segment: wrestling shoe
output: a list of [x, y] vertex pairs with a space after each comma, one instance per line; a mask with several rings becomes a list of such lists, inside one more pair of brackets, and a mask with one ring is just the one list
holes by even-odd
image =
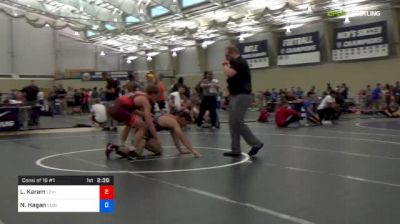
[[115, 150], [115, 145], [111, 144], [113, 143], [108, 143], [105, 150], [105, 154], [108, 160], [110, 158], [110, 154], [113, 153], [111, 152]]

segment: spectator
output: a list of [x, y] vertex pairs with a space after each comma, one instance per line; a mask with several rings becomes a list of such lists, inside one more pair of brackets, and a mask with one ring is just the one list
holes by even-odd
[[388, 105], [390, 104], [392, 93], [392, 87], [388, 84], [386, 84], [383, 89], [382, 92], [382, 100], [384, 100], [384, 102]]
[[179, 88], [182, 87], [186, 90], [185, 91], [184, 95], [188, 98], [190, 97], [190, 89], [184, 84], [184, 80], [183, 77], [179, 77], [178, 82], [175, 84], [174, 85], [172, 89], [172, 92], [174, 92], [178, 91]]
[[340, 94], [343, 98], [344, 100], [348, 99], [349, 90], [346, 84], [347, 83], [342, 83], [342, 85], [340, 89]]
[[45, 97], [43, 88], [40, 88], [40, 89], [37, 96], [37, 100], [40, 105], [43, 105], [44, 103], [44, 99]]
[[279, 95], [279, 94], [274, 87], [273, 89], [272, 87], [271, 96], [271, 102], [273, 103], [277, 102]]
[[94, 87], [92, 90], [91, 96], [92, 102], [93, 105], [98, 99], [100, 102], [100, 95], [97, 89], [97, 87]]
[[144, 88], [142, 84], [140, 82], [139, 77], [139, 73], [137, 72], [130, 72], [128, 75], [128, 77], [129, 81], [134, 82], [136, 86], [136, 89], [142, 91], [144, 90]]
[[80, 113], [82, 112], [82, 105], [81, 107], [82, 101], [82, 93], [80, 92], [76, 89], [74, 89], [74, 106], [72, 112], [73, 113], [77, 112]]
[[67, 90], [66, 97], [65, 97], [67, 104], [67, 109], [68, 107], [67, 112], [68, 114], [72, 114], [74, 106], [75, 99], [74, 96], [74, 90], [70, 87], [68, 87]]
[[318, 114], [321, 121], [325, 120], [326, 122], [327, 120], [326, 124], [330, 123], [334, 120], [335, 116], [335, 104], [336, 92], [332, 91], [326, 95], [317, 108]]
[[306, 97], [306, 98], [303, 103], [303, 105], [305, 112], [307, 120], [315, 124], [320, 124], [321, 122], [321, 121], [316, 111], [314, 106], [316, 102], [315, 101], [315, 95], [311, 92], [309, 92]]
[[213, 73], [211, 72], [207, 72], [206, 74], [206, 78], [202, 80], [200, 85], [202, 92], [202, 98], [200, 106], [200, 110], [199, 115], [197, 120], [197, 124], [200, 128], [201, 127], [203, 122], [203, 118], [206, 111], [209, 111], [211, 122], [212, 127], [214, 127], [219, 128], [219, 124], [217, 123], [216, 102], [216, 98], [218, 94], [219, 90], [219, 82], [218, 80], [213, 78]]
[[56, 98], [60, 105], [60, 112], [61, 114], [65, 114], [67, 111], [67, 103], [65, 98], [67, 93], [65, 89], [64, 89], [62, 85], [59, 85], [59, 86], [56, 91], [57, 98]]
[[300, 121], [302, 118], [300, 115], [300, 113], [294, 110], [289, 108], [288, 102], [286, 100], [282, 100], [279, 104], [277, 109], [275, 112], [275, 122], [278, 128], [279, 127], [287, 127], [289, 124]]
[[97, 99], [93, 100], [93, 104], [90, 111], [92, 120], [95, 124], [96, 123], [102, 127], [107, 121], [107, 114], [106, 107], [102, 104], [100, 104], [100, 102], [99, 98], [95, 98]]
[[102, 102], [106, 101], [105, 94], [105, 92], [103, 88], [100, 88], [99, 91], [99, 95], [101, 102]]
[[381, 85], [382, 84], [378, 83], [377, 82], [376, 87], [372, 92], [372, 100], [373, 108], [377, 111], [381, 110], [380, 109], [380, 105], [382, 97], [382, 94]]
[[39, 90], [40, 89], [36, 86], [35, 81], [32, 80], [30, 84], [30, 85], [27, 86], [23, 88], [21, 92], [24, 94], [25, 98], [25, 104], [29, 106], [34, 106], [37, 102]]
[[[106, 82], [105, 95], [105, 105], [107, 109], [113, 105], [115, 100], [119, 97], [120, 89], [120, 82], [117, 80], [113, 79], [109, 73], [103, 71], [102, 75]], [[105, 131], [112, 130], [117, 131], [117, 125], [116, 123], [109, 115], [107, 124], [104, 129]]]
[[399, 104], [400, 104], [400, 81], [397, 81], [394, 88], [393, 92], [394, 92], [393, 94], [395, 97], [396, 102]]
[[298, 99], [303, 99], [304, 97], [304, 91], [300, 88], [302, 87], [297, 87], [295, 94], [295, 97]]
[[165, 88], [163, 82], [162, 84], [163, 74], [160, 74], [157, 78], [156, 76], [155, 82], [158, 89], [158, 95], [159, 93], [157, 100], [157, 104], [160, 110], [161, 114], [165, 114], [166, 112], [165, 92]]
[[307, 96], [308, 94], [315, 95], [316, 95], [316, 87], [314, 86], [313, 85], [309, 91], [308, 90]]

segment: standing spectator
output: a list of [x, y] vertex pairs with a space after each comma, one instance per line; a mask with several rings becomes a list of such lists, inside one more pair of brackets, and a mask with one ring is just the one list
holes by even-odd
[[[113, 105], [115, 100], [119, 97], [120, 89], [120, 82], [117, 80], [113, 79], [109, 73], [103, 71], [102, 75], [105, 80], [106, 80], [105, 97], [105, 105], [107, 109]], [[112, 130], [117, 131], [117, 125], [115, 121], [110, 117], [112, 116], [108, 116], [108, 121], [106, 127], [103, 129], [107, 131]]]
[[130, 72], [128, 75], [128, 77], [129, 81], [134, 82], [137, 90], [143, 91], [144, 89], [144, 88], [142, 84], [139, 79], [139, 73], [137, 72]]
[[231, 152], [225, 152], [223, 156], [241, 156], [240, 136], [244, 138], [247, 144], [251, 145], [251, 149], [248, 154], [251, 156], [255, 156], [264, 145], [260, 140], [256, 138], [252, 132], [244, 122], [245, 115], [252, 102], [251, 94], [252, 92], [250, 67], [249, 67], [246, 60], [242, 58], [237, 47], [233, 46], [228, 46], [225, 51], [226, 60], [223, 63], [223, 68], [224, 72], [227, 77], [228, 89], [230, 94], [229, 117], [229, 123], [231, 138]]
[[372, 102], [374, 110], [379, 111], [380, 109], [380, 103], [382, 102], [380, 102], [382, 98], [382, 94], [381, 85], [382, 84], [378, 83], [377, 82], [376, 87], [372, 92]]
[[99, 95], [101, 102], [102, 102], [106, 101], [105, 92], [103, 88], [100, 88], [99, 91]]
[[23, 88], [21, 92], [24, 94], [25, 98], [25, 104], [29, 106], [34, 106], [37, 102], [39, 90], [40, 89], [36, 86], [35, 81], [32, 80], [30, 84], [30, 85], [27, 86]]
[[217, 123], [216, 102], [216, 98], [218, 94], [219, 90], [219, 82], [218, 80], [213, 78], [213, 73], [211, 72], [207, 72], [206, 74], [206, 78], [202, 80], [201, 84], [200, 85], [202, 92], [202, 98], [200, 106], [200, 110], [199, 115], [197, 120], [197, 124], [200, 128], [201, 127], [203, 122], [203, 118], [206, 111], [209, 111], [211, 122], [212, 127], [219, 128], [219, 124]]
[[97, 87], [94, 87], [92, 90], [91, 96], [92, 102], [93, 105], [95, 101], [96, 103], [97, 101], [95, 100], [99, 100], [100, 102], [100, 95], [97, 89]]
[[158, 95], [159, 93], [157, 100], [157, 104], [161, 113], [162, 114], [166, 113], [166, 109], [165, 94], [165, 88], [163, 82], [162, 84], [163, 74], [160, 74], [157, 78], [156, 76], [156, 80], [155, 80], [158, 91]]
[[66, 97], [65, 97], [67, 104], [67, 109], [68, 107], [67, 112], [68, 114], [72, 114], [74, 106], [75, 99], [74, 96], [74, 92], [72, 88], [73, 87], [68, 87], [67, 90]]
[[81, 107], [82, 101], [82, 93], [80, 92], [76, 89], [74, 89], [74, 106], [72, 112], [73, 113], [77, 112], [80, 113], [82, 112], [82, 105]]
[[66, 95], [67, 93], [65, 89], [64, 89], [62, 85], [59, 85], [58, 89], [56, 90], [57, 98], [58, 102], [59, 100], [60, 108], [60, 114], [65, 114], [67, 111], [67, 103], [65, 97], [66, 99]]
[[40, 105], [43, 105], [44, 103], [44, 99], [45, 97], [43, 88], [40, 88], [40, 89], [37, 96], [37, 100]]

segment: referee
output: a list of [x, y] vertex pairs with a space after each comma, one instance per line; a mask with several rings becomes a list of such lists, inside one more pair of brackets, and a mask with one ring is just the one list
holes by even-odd
[[226, 152], [222, 155], [234, 157], [241, 156], [240, 137], [243, 137], [247, 144], [251, 146], [251, 150], [247, 153], [251, 156], [255, 156], [264, 145], [260, 140], [256, 138], [252, 132], [244, 122], [245, 115], [252, 101], [251, 91], [252, 92], [250, 68], [245, 60], [241, 56], [237, 47], [233, 46], [230, 46], [225, 49], [225, 55], [226, 59], [223, 63], [223, 69], [227, 79], [228, 89], [230, 94], [229, 113], [229, 123], [231, 139], [231, 152]]

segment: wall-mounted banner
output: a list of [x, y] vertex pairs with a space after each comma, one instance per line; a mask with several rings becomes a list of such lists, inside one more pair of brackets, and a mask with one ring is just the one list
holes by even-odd
[[0, 107], [0, 131], [5, 131], [3, 130], [11, 131], [9, 130], [17, 131], [19, 128], [19, 109], [16, 107]]
[[[102, 81], [104, 80], [102, 76], [102, 71], [98, 71], [96, 72], [83, 72], [81, 73], [81, 77], [82, 81]], [[128, 80], [128, 72], [126, 71], [111, 71], [107, 73], [109, 73], [113, 79], [122, 80]]]
[[263, 40], [263, 41], [252, 42], [248, 43], [241, 43], [238, 45], [242, 58], [246, 60], [248, 62], [249, 66], [251, 69], [256, 68], [262, 68], [269, 67], [269, 61], [267, 45], [267, 40]]
[[313, 63], [320, 62], [320, 47], [319, 32], [314, 32], [312, 33], [302, 34], [289, 36], [279, 37], [279, 42], [278, 65], [289, 65], [298, 64]]
[[382, 57], [389, 56], [389, 51], [387, 33], [387, 25], [386, 21], [378, 22], [360, 25], [348, 27], [336, 28], [334, 31], [334, 40], [332, 53], [333, 61], [340, 61], [360, 59]]

